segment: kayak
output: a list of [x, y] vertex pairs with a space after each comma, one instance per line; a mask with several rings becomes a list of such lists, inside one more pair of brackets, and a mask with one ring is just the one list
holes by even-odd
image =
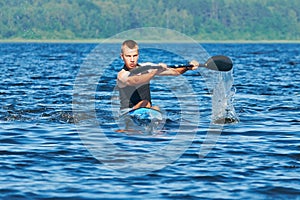
[[163, 113], [161, 111], [150, 108], [142, 108], [134, 109], [122, 115], [120, 118], [121, 123], [124, 128], [116, 132], [130, 132], [134, 131], [143, 132], [148, 132], [146, 133], [152, 132], [161, 128], [165, 121]]
[[161, 112], [157, 110], [149, 108], [139, 108], [137, 109], [136, 109], [129, 111], [128, 116], [130, 116], [134, 123], [135, 123], [140, 126], [148, 126], [154, 123], [158, 123], [162, 121], [163, 120], [163, 116]]

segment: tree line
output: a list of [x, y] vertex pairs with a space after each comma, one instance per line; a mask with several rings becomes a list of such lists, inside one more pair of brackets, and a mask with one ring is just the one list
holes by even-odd
[[296, 0], [184, 0], [71, 0], [0, 0], [0, 39], [62, 39], [66, 40], [81, 39], [100, 39], [109, 37], [126, 30], [144, 27], [160, 27], [172, 29], [180, 32], [199, 40], [300, 40], [300, 1]]

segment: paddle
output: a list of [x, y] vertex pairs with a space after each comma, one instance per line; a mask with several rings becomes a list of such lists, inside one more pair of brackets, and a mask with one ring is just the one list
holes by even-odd
[[[229, 71], [232, 69], [233, 65], [232, 61], [229, 57], [221, 55], [215, 55], [217, 56], [213, 56], [207, 60], [204, 64], [199, 64], [199, 67], [203, 67], [211, 70], [220, 71]], [[147, 66], [142, 66], [138, 68], [136, 68], [130, 71], [131, 76], [132, 75], [140, 73], [146, 71], [150, 69], [159, 69], [162, 67], [158, 65], [150, 66], [152, 65], [145, 65]], [[173, 68], [191, 67], [194, 65], [187, 64], [183, 64], [181, 65], [168, 65], [168, 67]]]

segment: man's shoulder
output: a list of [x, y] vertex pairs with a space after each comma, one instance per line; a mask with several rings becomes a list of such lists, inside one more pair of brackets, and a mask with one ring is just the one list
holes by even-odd
[[118, 83], [125, 83], [130, 74], [130, 72], [123, 69], [122, 70], [118, 72], [117, 79]]

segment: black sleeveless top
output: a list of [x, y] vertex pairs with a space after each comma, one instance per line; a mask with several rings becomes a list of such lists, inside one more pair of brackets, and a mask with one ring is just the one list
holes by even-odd
[[[119, 87], [120, 105], [120, 109], [131, 108], [141, 101], [143, 100], [147, 100], [151, 103], [150, 85], [149, 83], [145, 83], [147, 84], [136, 86], [126, 86], [122, 88]], [[124, 65], [123, 69], [127, 71], [129, 71], [127, 67]]]

